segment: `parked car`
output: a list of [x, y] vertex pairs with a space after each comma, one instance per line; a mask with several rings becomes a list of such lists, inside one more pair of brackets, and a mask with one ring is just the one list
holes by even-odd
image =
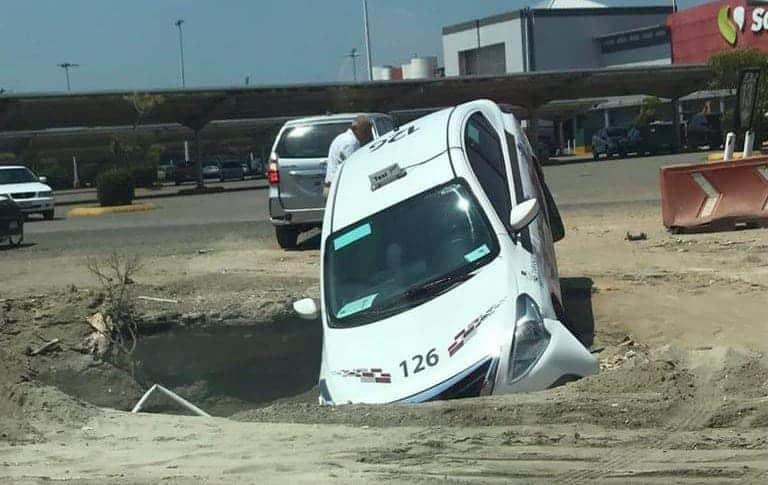
[[347, 160], [329, 195], [321, 236], [321, 303], [308, 299], [295, 302], [294, 309], [304, 318], [322, 318], [323, 342], [319, 387], [321, 404], [417, 402], [503, 393], [543, 390], [598, 371], [597, 359], [565, 321], [551, 226], [561, 225], [531, 148], [513, 114], [504, 114], [495, 103], [481, 99], [423, 117], [360, 149]]
[[656, 154], [662, 152], [675, 152], [674, 122], [666, 122], [656, 121], [646, 125], [632, 126], [628, 131], [628, 152], [635, 152], [639, 154]]
[[202, 171], [204, 179], [221, 179], [221, 169], [218, 163], [210, 163], [203, 166]]
[[176, 186], [186, 182], [193, 181], [197, 180], [196, 170], [194, 164], [190, 162], [177, 162], [175, 165], [173, 178]]
[[7, 242], [10, 246], [15, 247], [19, 246], [23, 242], [24, 234], [24, 215], [19, 206], [14, 200], [4, 195], [0, 195], [0, 243]]
[[[299, 234], [303, 231], [321, 226], [325, 203], [323, 189], [329, 146], [337, 135], [348, 129], [358, 113], [349, 113], [299, 119], [289, 121], [282, 127], [274, 142], [267, 172], [269, 187], [269, 207], [270, 219], [275, 227], [278, 244], [285, 249], [295, 248]], [[394, 119], [385, 114], [372, 113], [368, 114], [373, 126], [372, 134], [375, 139], [393, 130], [395, 126]]]
[[39, 177], [26, 167], [22, 166], [0, 166], [0, 195], [14, 200], [25, 215], [36, 214], [42, 214], [46, 220], [52, 220], [54, 216], [55, 204], [53, 192], [50, 186], [46, 185], [46, 177]]
[[592, 151], [594, 160], [598, 160], [601, 154], [609, 157], [613, 155], [617, 155], [624, 158], [629, 151], [628, 128], [624, 127], [608, 127], [600, 130], [592, 137]]
[[166, 181], [175, 180], [175, 163], [171, 162], [167, 162], [169, 163], [162, 164], [158, 166], [158, 180], [162, 181]]
[[243, 168], [241, 162], [237, 161], [225, 161], [218, 164], [219, 170], [219, 177], [220, 181], [223, 181], [231, 179], [244, 180], [245, 177]]
[[257, 158], [250, 162], [251, 166], [251, 176], [258, 178], [263, 178], [266, 176], [266, 172], [265, 165], [263, 160]]
[[693, 116], [689, 121], [686, 127], [686, 145], [692, 149], [707, 146], [711, 149], [715, 149], [721, 147], [724, 142], [724, 136], [722, 128], [722, 116], [719, 114], [706, 114], [700, 113]]

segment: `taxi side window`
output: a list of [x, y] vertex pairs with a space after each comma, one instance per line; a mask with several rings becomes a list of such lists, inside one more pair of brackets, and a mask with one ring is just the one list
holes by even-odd
[[468, 159], [472, 169], [497, 214], [509, 232], [509, 217], [512, 207], [510, 197], [507, 174], [500, 140], [496, 132], [486, 118], [481, 113], [475, 113], [468, 121], [465, 132], [465, 143]]
[[394, 123], [388, 118], [380, 117], [382, 118], [376, 118], [375, 121], [377, 133], [379, 137], [393, 130], [394, 130]]
[[[518, 157], [517, 142], [513, 135], [505, 131], [507, 145], [510, 156], [510, 165], [513, 178], [513, 184], [516, 204], [519, 204], [526, 199], [523, 188], [522, 179], [522, 174], [520, 166], [520, 161]], [[520, 240], [523, 248], [529, 253], [533, 253], [533, 246], [530, 233], [530, 226], [523, 229], [520, 234]]]

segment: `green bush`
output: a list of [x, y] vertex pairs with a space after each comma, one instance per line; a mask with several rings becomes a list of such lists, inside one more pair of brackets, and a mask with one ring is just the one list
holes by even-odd
[[135, 187], [150, 188], [154, 186], [157, 182], [157, 168], [152, 166], [133, 167], [131, 171], [133, 178]]
[[130, 170], [123, 169], [112, 169], [99, 174], [96, 179], [97, 191], [98, 200], [101, 206], [131, 205], [134, 197], [134, 177]]

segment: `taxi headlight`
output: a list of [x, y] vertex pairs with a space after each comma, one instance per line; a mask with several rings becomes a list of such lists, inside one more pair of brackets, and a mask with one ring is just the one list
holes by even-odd
[[38, 197], [42, 198], [43, 197], [51, 197], [52, 195], [52, 191], [42, 191], [37, 193]]
[[546, 329], [537, 304], [530, 296], [523, 294], [518, 297], [517, 304], [517, 317], [515, 327], [514, 338], [509, 360], [507, 377], [509, 384], [521, 378], [534, 366], [549, 344], [552, 335]]

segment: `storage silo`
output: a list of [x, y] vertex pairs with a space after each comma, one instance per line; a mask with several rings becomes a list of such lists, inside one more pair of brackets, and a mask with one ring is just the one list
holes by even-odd
[[401, 69], [402, 75], [402, 79], [412, 79], [411, 74], [410, 76], [411, 68], [411, 64], [409, 63], [407, 64], [402, 64]]
[[437, 57], [415, 57], [411, 59], [408, 75], [410, 79], [429, 79], [434, 77], [437, 66]]
[[385, 81], [392, 80], [392, 72], [393, 68], [390, 66], [373, 66], [372, 70], [372, 74], [373, 80], [381, 81]]

